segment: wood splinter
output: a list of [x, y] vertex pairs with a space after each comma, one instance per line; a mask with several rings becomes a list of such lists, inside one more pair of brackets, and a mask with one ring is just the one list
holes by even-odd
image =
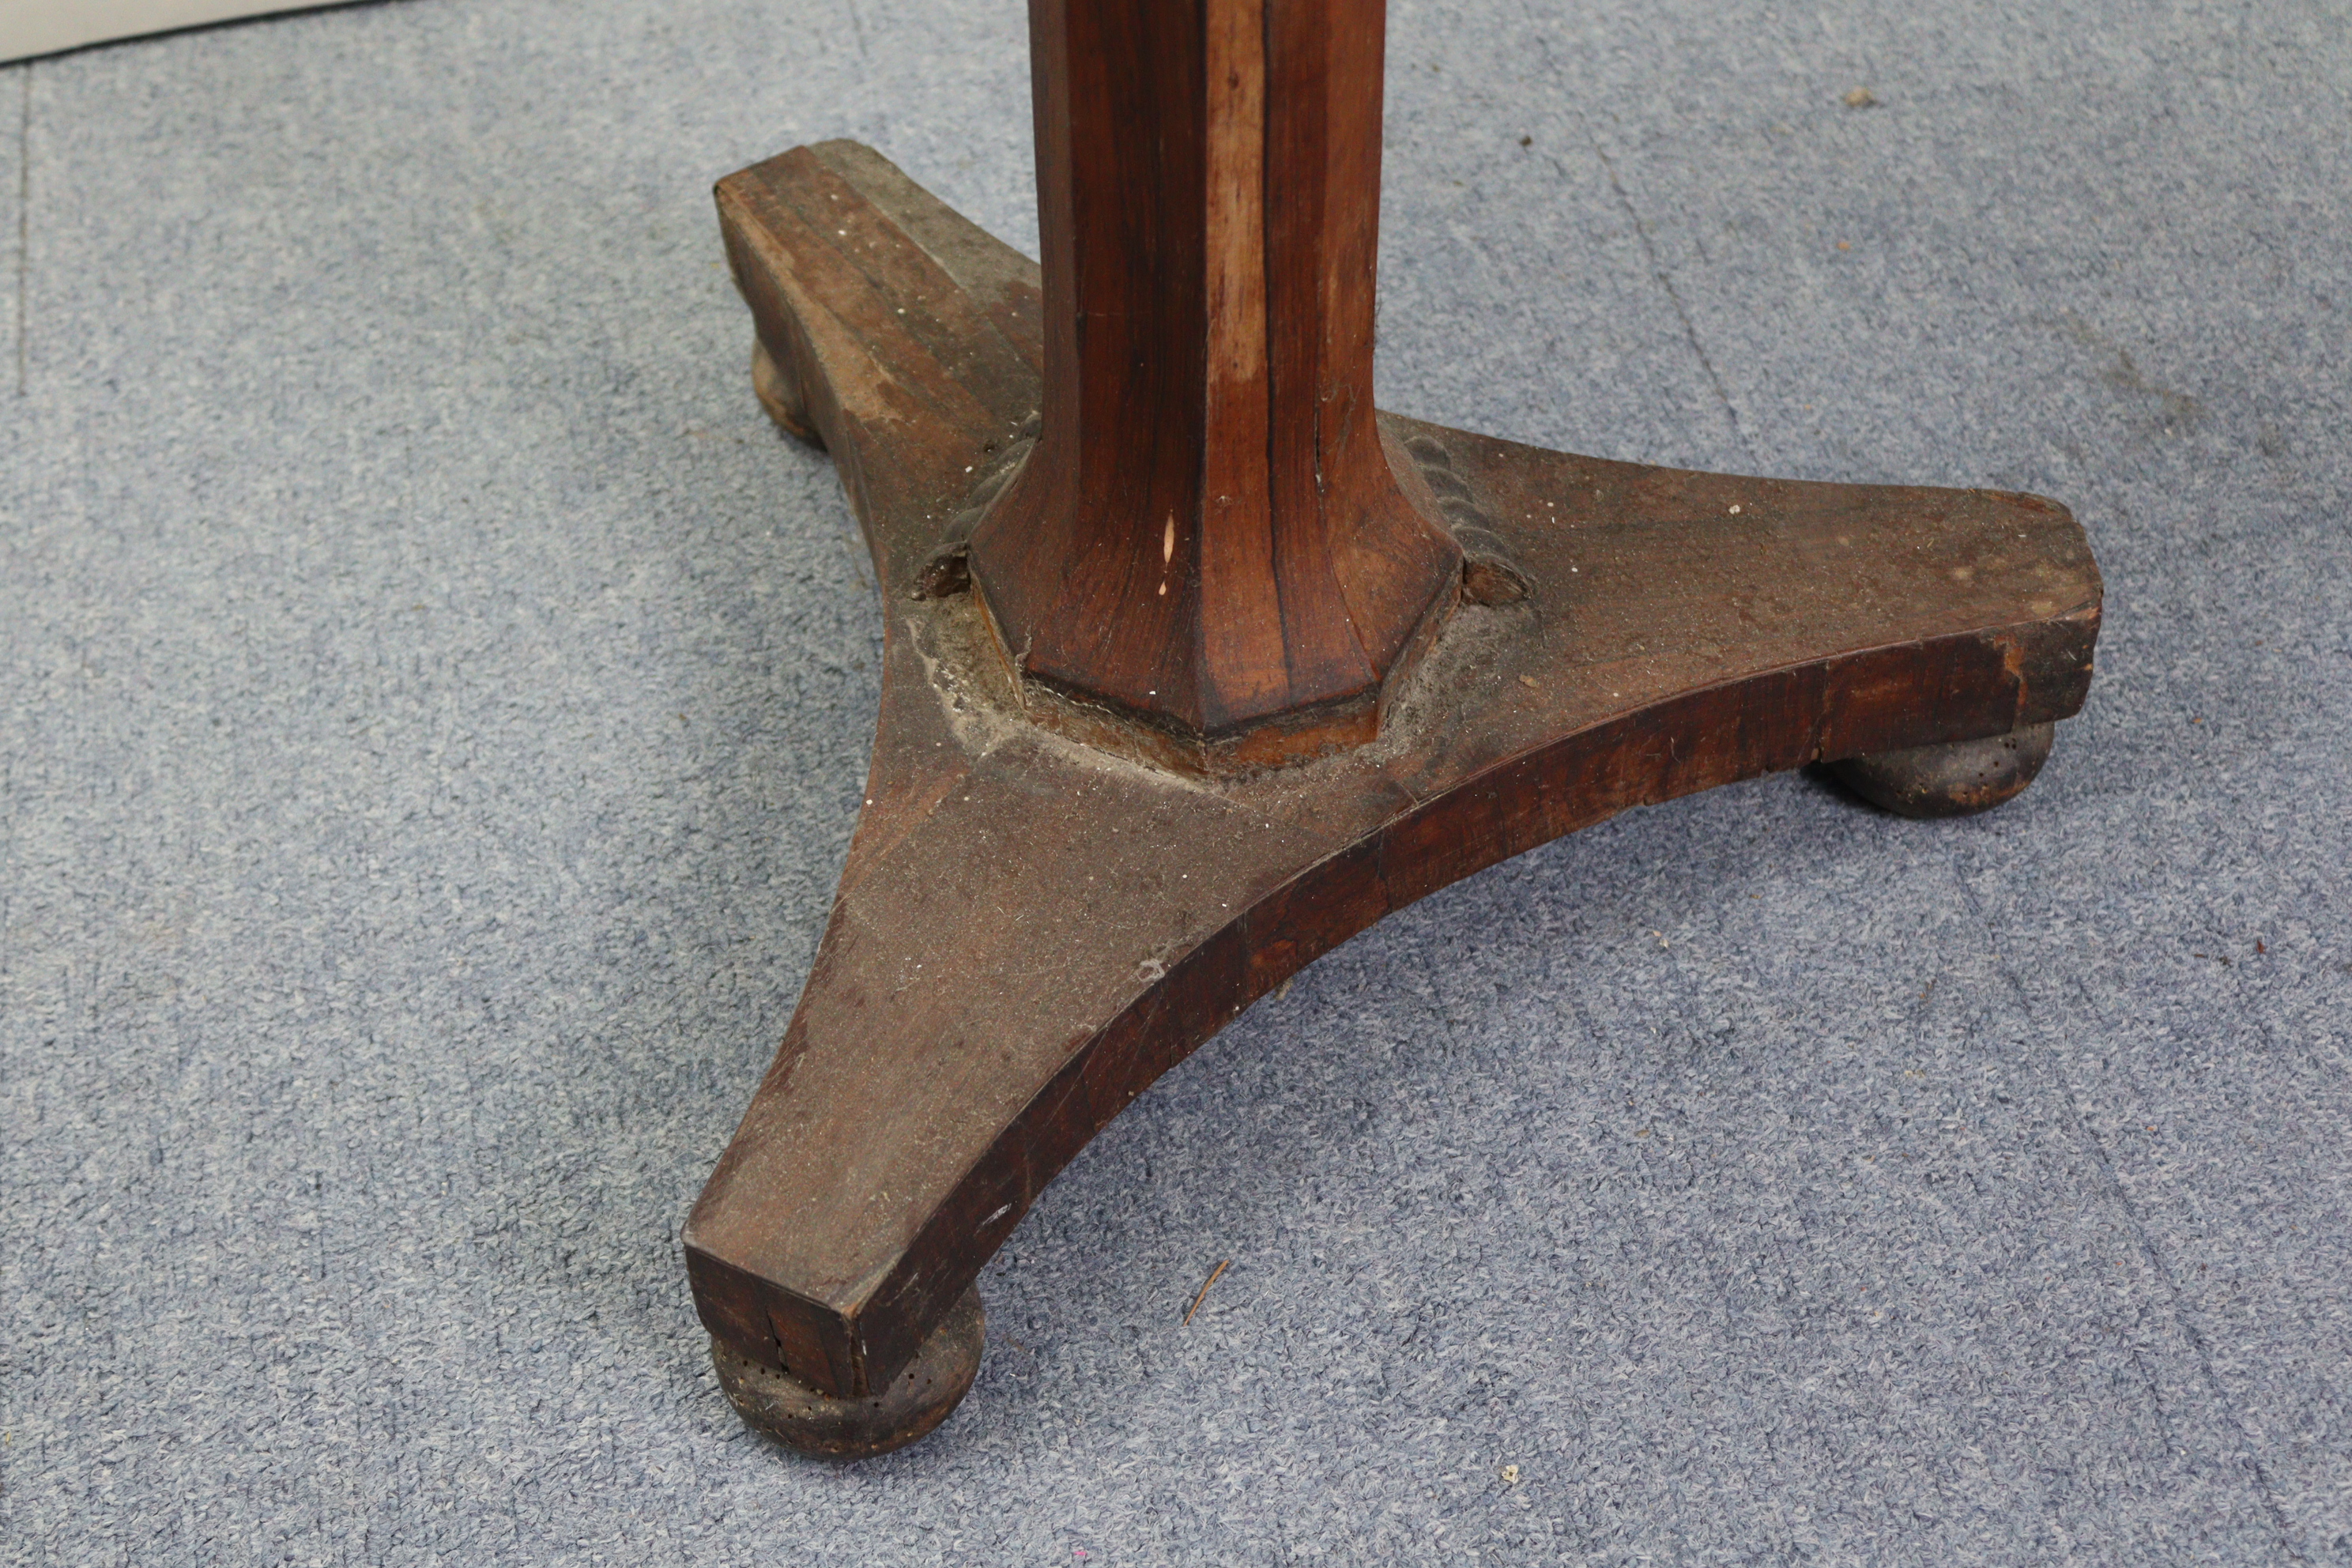
[[727, 1388], [749, 1421], [814, 1453], [876, 1453], [929, 1432], [969, 1386], [982, 1332], [974, 1279], [1057, 1170], [1156, 1078], [1306, 963], [1387, 913], [1485, 867], [1628, 808], [1817, 761], [1836, 762], [1870, 798], [1913, 816], [1986, 807], [2022, 788], [2090, 681], [2102, 585], [2082, 532], [2063, 506], [2028, 494], [1748, 479], [1574, 457], [1375, 412], [1370, 399], [1382, 37], [1381, 0], [1031, 0], [1043, 268], [966, 222], [870, 150], [841, 141], [793, 150], [720, 183], [721, 229], [757, 333], [756, 390], [779, 426], [831, 451], [871, 548], [886, 626], [881, 700], [866, 803], [820, 948], [784, 1041], [685, 1227], [688, 1275]]
[[1210, 1289], [1229, 1266], [1230, 1258], [1221, 1261], [1204, 1282], [1184, 1316], [1181, 1326], [1188, 1326], [1204, 1300]]

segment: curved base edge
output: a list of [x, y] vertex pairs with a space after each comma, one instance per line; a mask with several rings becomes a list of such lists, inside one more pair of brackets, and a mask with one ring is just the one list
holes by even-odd
[[882, 1391], [864, 1397], [835, 1398], [781, 1371], [751, 1359], [714, 1335], [711, 1352], [721, 1389], [747, 1426], [803, 1454], [847, 1461], [881, 1455], [915, 1442], [933, 1431], [957, 1407], [975, 1379], [984, 1343], [984, 1312], [977, 1289], [968, 1287], [910, 1361]]

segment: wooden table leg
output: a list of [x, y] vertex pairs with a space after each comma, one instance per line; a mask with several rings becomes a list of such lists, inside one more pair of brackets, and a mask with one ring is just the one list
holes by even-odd
[[759, 395], [782, 426], [831, 449], [871, 546], [887, 622], [881, 704], [865, 807], [821, 947], [784, 1041], [685, 1230], [690, 1280], [730, 1395], [754, 1424], [814, 1453], [875, 1453], [928, 1432], [964, 1392], [980, 1353], [975, 1276], [1055, 1173], [1138, 1093], [1261, 994], [1381, 916], [1484, 867], [1622, 810], [1771, 771], [1829, 760], [1866, 796], [1915, 816], [1981, 808], [2021, 789], [2088, 688], [2102, 588], [2082, 532], [2061, 505], [2021, 493], [1787, 482], [1562, 455], [1374, 412], [1368, 402], [1381, 12], [1374, 0], [1032, 0], [1045, 263], [1041, 272], [855, 143], [802, 147], [721, 182], [722, 230], [757, 331]]

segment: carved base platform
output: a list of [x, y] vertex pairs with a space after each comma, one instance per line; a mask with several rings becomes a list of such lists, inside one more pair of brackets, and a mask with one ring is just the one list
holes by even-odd
[[[1087, 742], [1036, 716], [1059, 698], [1017, 682], [961, 566], [961, 542], [1035, 436], [1042, 342], [1037, 270], [859, 145], [837, 142], [793, 151], [728, 179], [719, 192], [731, 258], [763, 348], [761, 396], [785, 428], [815, 432], [834, 455], [871, 548], [887, 625], [881, 707], [864, 809], [821, 948], [782, 1047], [685, 1230], [699, 1312], [724, 1347], [836, 1399], [869, 1398], [908, 1367], [1056, 1171], [1156, 1078], [1297, 969], [1391, 911], [1483, 868], [1623, 810], [1780, 769], [2011, 734], [2074, 714], [2089, 681], [2102, 587], [2082, 532], [2063, 507], [2027, 494], [1791, 482], [1689, 472], [1560, 454], [1384, 415], [1380, 436], [1409, 495], [1451, 528], [1465, 552], [1463, 600], [1392, 702], [1377, 741], [1303, 763], [1221, 775], [1163, 767], [1150, 738], [1123, 747], [1118, 715], [1103, 714]], [[1942, 785], [1914, 781], [1913, 808]]]

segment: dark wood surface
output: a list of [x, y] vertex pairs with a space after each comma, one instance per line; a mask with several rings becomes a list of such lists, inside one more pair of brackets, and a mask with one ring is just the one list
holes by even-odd
[[1042, 441], [971, 540], [971, 570], [1002, 644], [1045, 693], [1034, 716], [1090, 736], [1103, 724], [1141, 721], [1164, 763], [1199, 769], [1255, 765], [1370, 739], [1381, 694], [1452, 609], [1461, 572], [1455, 542], [1401, 489], [1381, 450], [1370, 400], [1381, 100], [1382, 0], [1039, 0], [1032, 13], [1045, 321]]
[[901, 1368], [1067, 1159], [1154, 1079], [1295, 970], [1386, 913], [1475, 870], [1624, 809], [1804, 763], [2005, 732], [2076, 711], [2090, 678], [2101, 583], [2079, 528], [2057, 503], [2011, 493], [1817, 484], [1695, 473], [1559, 454], [1381, 415], [1372, 430], [1414, 511], [1444, 521], [1491, 588], [1457, 610], [1395, 695], [1378, 741], [1318, 761], [1220, 778], [1170, 770], [1040, 725], [951, 562], [1051, 405], [1038, 268], [955, 216], [867, 149], [835, 142], [790, 153], [724, 181], [719, 195], [730, 254], [761, 339], [803, 416], [835, 454], [873, 552], [887, 628], [882, 698], [866, 801], [820, 951], [781, 1049], [686, 1227], [689, 1272], [703, 1321], [727, 1344], [835, 1394], [861, 1394]]

